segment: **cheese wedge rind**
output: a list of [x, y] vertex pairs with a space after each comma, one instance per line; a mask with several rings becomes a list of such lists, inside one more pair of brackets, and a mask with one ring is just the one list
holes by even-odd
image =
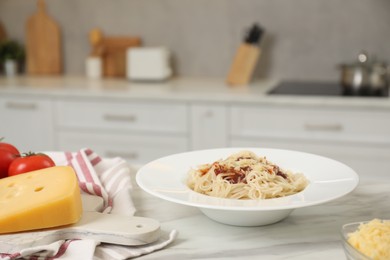
[[0, 233], [7, 233], [55, 227], [75, 223], [81, 218], [82, 212], [82, 205], [80, 191], [76, 175], [72, 167], [66, 166], [56, 166], [1, 179], [0, 180]]

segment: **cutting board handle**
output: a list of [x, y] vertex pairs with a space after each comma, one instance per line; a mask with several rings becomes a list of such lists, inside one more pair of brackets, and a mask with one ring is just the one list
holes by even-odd
[[160, 223], [153, 219], [141, 217], [126, 216], [115, 214], [108, 214], [88, 211], [90, 212], [84, 212], [80, 221], [74, 224], [70, 225], [37, 231], [31, 231], [0, 235], [0, 252], [5, 253], [14, 253], [26, 248], [34, 247], [49, 244], [59, 240], [78, 239], [91, 239], [101, 243], [107, 243], [119, 245], [133, 246], [137, 246], [155, 242], [160, 236]]
[[44, 13], [42, 12], [46, 12], [46, 4], [44, 0], [37, 0], [37, 3], [38, 11]]

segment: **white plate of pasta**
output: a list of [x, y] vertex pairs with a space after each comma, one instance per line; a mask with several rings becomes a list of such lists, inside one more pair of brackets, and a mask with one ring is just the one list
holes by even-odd
[[244, 148], [226, 148], [194, 151], [171, 155], [153, 161], [140, 168], [136, 176], [137, 183], [144, 191], [162, 199], [189, 206], [197, 207], [208, 217], [218, 222], [231, 225], [244, 226], [257, 226], [275, 223], [287, 217], [294, 209], [321, 204], [341, 197], [354, 190], [358, 183], [359, 179], [355, 171], [346, 165], [335, 160], [321, 156], [297, 151], [276, 149], [242, 147]]

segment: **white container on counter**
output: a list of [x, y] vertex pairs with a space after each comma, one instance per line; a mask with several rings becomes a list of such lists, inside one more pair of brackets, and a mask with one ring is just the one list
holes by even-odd
[[170, 51], [163, 47], [132, 47], [127, 50], [126, 60], [127, 64], [126, 69], [126, 75], [128, 79], [132, 80], [143, 81], [141, 80], [150, 81], [159, 81], [168, 79], [172, 75], [172, 71], [170, 63]]
[[101, 57], [96, 56], [91, 56], [86, 59], [86, 76], [89, 78], [94, 79], [98, 79], [102, 77], [102, 61]]
[[16, 76], [18, 68], [18, 66], [17, 61], [9, 59], [6, 59], [4, 64], [4, 68], [5, 74], [7, 77], [12, 77]]

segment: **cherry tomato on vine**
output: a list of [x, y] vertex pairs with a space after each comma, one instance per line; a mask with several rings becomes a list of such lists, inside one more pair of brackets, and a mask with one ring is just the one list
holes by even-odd
[[36, 153], [28, 153], [16, 159], [10, 164], [8, 171], [8, 176], [12, 176], [32, 171], [38, 170], [55, 166], [55, 164], [53, 160], [48, 156], [44, 154], [40, 153], [34, 154]]
[[3, 178], [8, 176], [8, 170], [10, 165], [16, 158], [20, 156], [20, 154], [17, 148], [11, 144], [7, 143], [1, 142], [2, 139], [0, 139], [0, 178]]

